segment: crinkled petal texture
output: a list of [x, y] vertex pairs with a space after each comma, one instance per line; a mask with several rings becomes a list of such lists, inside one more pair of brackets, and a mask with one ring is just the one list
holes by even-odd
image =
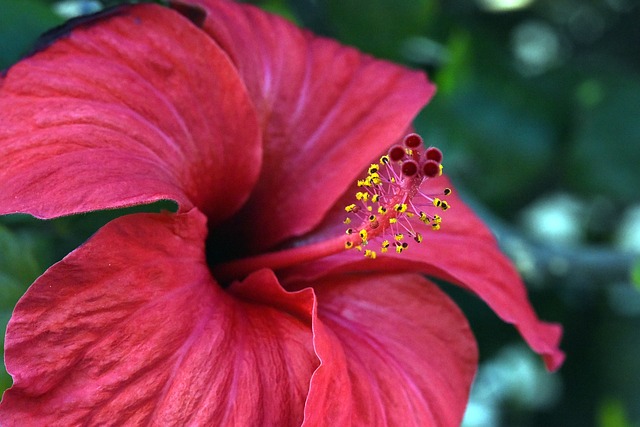
[[14, 386], [4, 396], [0, 413], [2, 426], [51, 425], [300, 425], [310, 377], [318, 363], [312, 344], [311, 320], [313, 293], [309, 290], [291, 294], [281, 289], [271, 272], [264, 270], [248, 278], [230, 295], [212, 281], [203, 256], [203, 246], [206, 233], [205, 220], [197, 211], [179, 215], [143, 214], [122, 217], [106, 225], [90, 241], [53, 267], [33, 285], [17, 306], [10, 323], [6, 343], [6, 362], [8, 370], [14, 377]]
[[[446, 198], [452, 207], [443, 214], [442, 228], [435, 232], [427, 228], [419, 221], [414, 221], [414, 227], [424, 235], [424, 241], [420, 244], [410, 242], [408, 249], [399, 254], [392, 252], [379, 255], [376, 260], [365, 259], [361, 252], [349, 251], [310, 263], [298, 265], [280, 273], [284, 287], [296, 288], [306, 281], [312, 282], [328, 274], [368, 271], [384, 273], [413, 271], [437, 277], [459, 285], [475, 293], [487, 303], [499, 317], [515, 326], [532, 349], [542, 356], [549, 370], [557, 370], [564, 360], [564, 353], [558, 348], [562, 332], [561, 326], [540, 321], [530, 304], [525, 287], [516, 270], [506, 256], [502, 254], [490, 231], [455, 192]], [[327, 220], [331, 225], [312, 239], [317, 239], [338, 233], [344, 213], [343, 205], [335, 208]], [[446, 187], [452, 187], [447, 178], [443, 176], [429, 181], [422, 189], [427, 193], [438, 194]], [[379, 244], [374, 241], [370, 245]]]
[[[360, 168], [391, 144], [404, 136], [412, 120], [436, 90], [422, 72], [411, 72], [402, 67], [364, 55], [353, 48], [343, 46], [332, 40], [317, 37], [276, 16], [267, 14], [252, 6], [236, 4], [230, 1], [196, 0], [209, 14], [203, 28], [221, 45], [238, 67], [259, 115], [264, 137], [264, 162], [260, 179], [247, 204], [234, 218], [233, 234], [251, 250], [259, 250], [270, 247], [286, 238], [303, 234], [317, 225], [335, 202], [356, 178]], [[256, 212], [260, 212], [260, 221], [255, 221]]]
[[416, 275], [331, 277], [316, 283], [315, 291], [309, 288], [291, 293], [281, 288], [271, 270], [259, 270], [225, 292], [212, 280], [202, 254], [206, 231], [203, 215], [195, 210], [182, 214], [139, 214], [118, 218], [101, 229], [91, 240], [54, 266], [32, 286], [18, 304], [9, 325], [6, 341], [6, 363], [15, 385], [5, 393], [0, 409], [0, 423], [4, 426], [47, 425], [301, 425], [393, 425], [400, 426], [455, 425], [460, 422], [476, 363], [475, 344], [463, 315], [437, 287]]
[[[323, 363], [314, 375], [305, 413], [305, 425], [406, 426], [460, 426], [477, 363], [477, 351], [474, 339], [464, 316], [453, 302], [436, 286], [418, 275], [350, 275], [327, 277], [315, 283], [314, 288], [318, 297], [318, 313], [323, 326], [330, 331], [335, 345], [316, 332], [316, 349]], [[342, 366], [332, 357], [323, 360], [324, 353], [335, 354], [340, 345], [347, 361], [348, 383], [341, 383], [346, 380]], [[348, 384], [352, 390], [349, 394], [346, 390]], [[331, 381], [338, 383], [325, 387]]]
[[225, 52], [208, 36], [179, 14], [169, 9], [149, 5], [123, 9], [114, 16], [84, 28], [78, 28], [46, 49], [10, 69], [0, 89], [0, 213], [26, 212], [44, 218], [81, 212], [146, 203], [162, 199], [176, 200], [184, 212], [196, 205], [214, 224], [231, 215], [247, 198], [257, 179], [261, 164], [262, 148], [258, 119], [241, 77]]

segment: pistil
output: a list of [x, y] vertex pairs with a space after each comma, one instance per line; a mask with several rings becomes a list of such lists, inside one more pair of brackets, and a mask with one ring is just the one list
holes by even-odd
[[379, 161], [369, 167], [367, 177], [357, 182], [360, 191], [355, 194], [355, 203], [346, 206], [345, 210], [348, 215], [343, 222], [348, 226], [358, 219], [359, 226], [347, 228], [345, 234], [320, 242], [226, 262], [213, 267], [214, 276], [224, 284], [236, 279], [242, 279], [254, 271], [264, 268], [279, 270], [341, 253], [346, 250], [359, 250], [366, 257], [374, 260], [377, 256], [377, 251], [368, 246], [373, 240], [381, 240], [379, 250], [383, 254], [391, 249], [400, 254], [410, 246], [407, 237], [420, 244], [424, 238], [418, 229], [423, 228], [433, 230], [440, 229], [442, 218], [436, 214], [428, 213], [435, 208], [444, 211], [448, 209], [450, 205], [443, 199], [452, 192], [447, 188], [437, 194], [426, 194], [421, 188], [424, 182], [442, 173], [442, 153], [437, 148], [431, 147], [425, 150], [422, 138], [416, 134], [409, 134], [404, 139], [402, 145], [394, 145]]
[[308, 245], [286, 249], [274, 252], [266, 253], [230, 261], [214, 266], [212, 270], [214, 277], [222, 283], [228, 283], [234, 280], [242, 279], [251, 273], [260, 269], [267, 268], [275, 271], [338, 254], [345, 251], [345, 239], [342, 235], [331, 239]]

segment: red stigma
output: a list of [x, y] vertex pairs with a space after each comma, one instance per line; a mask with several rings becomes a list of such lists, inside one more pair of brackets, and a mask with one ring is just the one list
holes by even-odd
[[438, 148], [434, 147], [430, 147], [425, 153], [425, 159], [428, 160], [432, 160], [438, 163], [441, 163], [443, 158], [443, 154], [442, 153]]
[[416, 161], [412, 160], [407, 160], [402, 163], [401, 170], [403, 175], [407, 177], [411, 177], [415, 175], [418, 171], [418, 164]]
[[423, 164], [422, 171], [424, 175], [425, 176], [431, 178], [438, 176], [440, 172], [440, 164], [437, 162], [433, 160], [428, 160]]
[[391, 161], [399, 161], [403, 159], [406, 155], [406, 153], [405, 148], [399, 145], [394, 145], [390, 149], [389, 148], [388, 155]]
[[415, 149], [423, 146], [423, 140], [421, 136], [415, 133], [413, 133], [408, 135], [404, 138], [403, 142], [405, 146], [406, 147], [410, 149]]

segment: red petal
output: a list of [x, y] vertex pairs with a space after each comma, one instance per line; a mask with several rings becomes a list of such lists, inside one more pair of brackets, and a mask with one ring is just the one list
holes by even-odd
[[287, 294], [278, 284], [273, 273], [263, 270], [252, 275], [231, 291], [241, 298], [230, 296], [213, 282], [204, 260], [203, 243], [206, 230], [204, 217], [196, 211], [178, 215], [141, 214], [122, 217], [106, 225], [87, 243], [47, 271], [28, 291], [18, 304], [8, 327], [6, 343], [6, 363], [15, 385], [5, 393], [0, 409], [0, 422], [3, 426], [94, 425], [301, 425], [310, 377], [319, 363], [312, 346], [311, 324], [314, 296], [310, 290]]
[[245, 88], [229, 59], [209, 37], [180, 15], [163, 7], [146, 5], [128, 9], [117, 16], [74, 31], [42, 52], [14, 66], [9, 72], [0, 89], [0, 213], [25, 212], [45, 218], [87, 211], [146, 203], [162, 199], [175, 199], [185, 211], [196, 205], [214, 222], [229, 216], [245, 201], [258, 175], [261, 159], [260, 136], [256, 117]]
[[[503, 321], [514, 324], [530, 347], [544, 358], [548, 369], [557, 370], [564, 360], [564, 354], [559, 348], [562, 330], [559, 325], [541, 322], [529, 302], [525, 286], [512, 264], [501, 252], [488, 228], [454, 192], [446, 199], [452, 207], [443, 214], [442, 228], [438, 231], [422, 230], [424, 240], [420, 245], [410, 242], [410, 247], [399, 255], [394, 253], [380, 254], [375, 261], [365, 260], [361, 253], [353, 250], [306, 265], [296, 267], [280, 274], [284, 284], [311, 281], [328, 274], [339, 272], [376, 271], [381, 272], [421, 272], [456, 283], [474, 292], [488, 304]], [[452, 187], [445, 176], [428, 181], [430, 186], [426, 191], [441, 192], [444, 187]], [[325, 222], [341, 225], [341, 220], [344, 216], [344, 208], [342, 212], [334, 211], [339, 217], [330, 218]], [[322, 233], [344, 233], [331, 226]], [[417, 228], [422, 224], [416, 220]]]
[[[474, 339], [465, 318], [455, 304], [433, 284], [418, 275], [382, 275], [326, 279], [314, 286], [318, 299], [319, 319], [333, 333], [323, 339], [331, 338], [334, 334], [342, 344], [351, 384], [349, 388], [335, 379], [344, 377], [343, 361], [333, 355], [325, 359], [313, 378], [305, 412], [305, 425], [313, 426], [320, 425], [459, 426], [465, 409], [469, 391], [477, 365], [477, 351]], [[317, 350], [323, 341], [316, 332], [315, 339]], [[335, 346], [325, 345], [326, 351], [335, 351]]]
[[[238, 67], [260, 116], [265, 141], [264, 166], [259, 182], [248, 203], [237, 218], [235, 236], [242, 233], [252, 249], [263, 249], [289, 237], [307, 232], [320, 222], [326, 212], [373, 157], [401, 138], [415, 116], [433, 94], [434, 88], [426, 79], [423, 73], [413, 72], [387, 62], [377, 60], [328, 39], [315, 37], [282, 19], [253, 7], [222, 0], [198, 0], [209, 14], [204, 27], [227, 52]], [[261, 221], [254, 221], [258, 212]]]

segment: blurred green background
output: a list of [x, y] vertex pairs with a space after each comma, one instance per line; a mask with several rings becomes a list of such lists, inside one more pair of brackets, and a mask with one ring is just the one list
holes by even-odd
[[[464, 426], [590, 426], [613, 427], [640, 426], [640, 97], [640, 3], [632, 0], [270, 0], [256, 3], [318, 33], [333, 37], [375, 55], [426, 70], [438, 85], [439, 92], [415, 124], [428, 143], [439, 146], [445, 153], [446, 170], [469, 203], [486, 219], [526, 279], [534, 305], [543, 319], [561, 322], [565, 329], [563, 347], [569, 358], [557, 374], [546, 373], [540, 360], [528, 350], [511, 327], [503, 324], [482, 302], [454, 287], [444, 286], [464, 309], [478, 338], [482, 359]], [[3, 329], [18, 298], [38, 275], [81, 243], [102, 224], [123, 212], [111, 212], [40, 222], [23, 215], [0, 218], [0, 317]], [[77, 14], [94, 12], [110, 2], [84, 1], [0, 0], [0, 69], [5, 69], [30, 51], [39, 34]], [[1, 390], [12, 383], [5, 372], [0, 380]]]

